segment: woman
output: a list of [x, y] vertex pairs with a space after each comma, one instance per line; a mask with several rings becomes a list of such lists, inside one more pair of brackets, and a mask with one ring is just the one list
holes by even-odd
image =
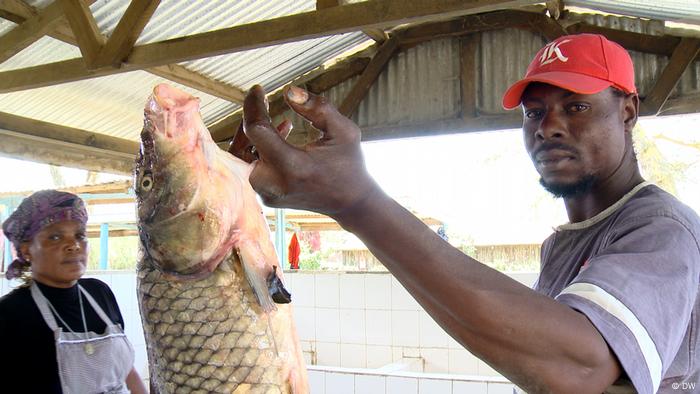
[[3, 224], [3, 231], [15, 248], [17, 259], [7, 268], [7, 279], [20, 278], [25, 283], [0, 299], [0, 384], [5, 390], [9, 385], [14, 389], [7, 392], [38, 393], [147, 393], [146, 389], [134, 366], [134, 352], [123, 332], [124, 323], [114, 295], [106, 284], [96, 279], [80, 279], [85, 272], [88, 254], [86, 232], [87, 212], [83, 201], [77, 195], [53, 190], [43, 190], [35, 193], [23, 200], [17, 209]]

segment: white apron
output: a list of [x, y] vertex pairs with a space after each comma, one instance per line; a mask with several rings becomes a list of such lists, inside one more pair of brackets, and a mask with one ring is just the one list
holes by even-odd
[[57, 325], [54, 315], [50, 310], [49, 303], [36, 284], [32, 282], [31, 289], [31, 294], [46, 323], [55, 335], [57, 360], [59, 373], [63, 394], [93, 394], [98, 393], [121, 394], [129, 394], [126, 384], [126, 377], [133, 367], [134, 361], [134, 350], [120, 327], [112, 322], [98, 304], [82, 286], [78, 285], [79, 290], [106, 325], [105, 333], [101, 335], [91, 332], [85, 333], [65, 332]]

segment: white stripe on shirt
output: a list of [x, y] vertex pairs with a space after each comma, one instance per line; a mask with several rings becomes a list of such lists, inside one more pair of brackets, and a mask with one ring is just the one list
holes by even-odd
[[576, 295], [592, 302], [599, 306], [612, 315], [620, 320], [632, 333], [637, 342], [642, 353], [648, 368], [653, 386], [652, 392], [657, 392], [660, 384], [662, 369], [662, 362], [658, 351], [647, 330], [631, 310], [615, 297], [600, 287], [589, 283], [574, 283], [563, 290], [560, 294], [571, 294]]

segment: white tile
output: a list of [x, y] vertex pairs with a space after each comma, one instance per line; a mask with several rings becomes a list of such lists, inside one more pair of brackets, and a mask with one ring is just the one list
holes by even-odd
[[391, 363], [392, 361], [392, 349], [390, 346], [374, 345], [366, 345], [367, 363], [367, 368], [379, 368]]
[[395, 363], [401, 361], [404, 357], [404, 355], [403, 348], [399, 346], [394, 346], [390, 349], [392, 349], [392, 363]]
[[391, 376], [387, 376], [387, 394], [418, 394], [418, 379], [414, 378], [399, 377]]
[[342, 343], [362, 344], [366, 344], [366, 339], [365, 310], [355, 309], [340, 309], [340, 337]]
[[315, 286], [316, 290], [315, 299], [315, 303], [316, 307], [338, 308], [339, 304], [339, 283], [338, 274], [317, 274], [315, 277]]
[[387, 310], [391, 309], [391, 274], [367, 274], [365, 277], [365, 302], [367, 309], [382, 309]]
[[366, 274], [355, 274], [348, 273], [339, 275], [339, 300], [341, 308], [358, 309], [365, 310], [365, 278]]
[[391, 284], [391, 310], [404, 310], [417, 311], [422, 309], [416, 301], [397, 279], [392, 277]]
[[465, 349], [449, 349], [449, 374], [460, 374], [477, 375], [479, 374], [478, 367], [478, 362], [481, 361]]
[[452, 381], [448, 380], [426, 379], [419, 379], [419, 394], [452, 394]]
[[146, 347], [145, 343], [141, 345], [133, 345], [135, 353], [134, 367], [137, 371], [142, 377], [148, 375], [148, 364]]
[[392, 346], [400, 346], [419, 347], [419, 311], [391, 311], [391, 324]]
[[478, 363], [478, 374], [484, 376], [494, 376], [498, 377], [502, 376], [500, 373], [495, 370], [490, 366], [483, 361], [479, 360]]
[[112, 276], [112, 284], [111, 289], [115, 296], [121, 310], [132, 310], [137, 308], [136, 299], [136, 277], [131, 275], [116, 274]]
[[355, 376], [355, 394], [386, 394], [386, 376], [364, 375], [359, 374]]
[[315, 326], [316, 328], [315, 312], [315, 308], [311, 307], [302, 307], [298, 306], [293, 309], [294, 319], [296, 324], [296, 328], [299, 335], [300, 340], [314, 341], [316, 338]]
[[144, 336], [143, 327], [140, 320], [137, 320], [134, 315], [136, 314], [132, 311], [128, 316], [124, 316], [125, 320], [125, 333], [128, 339], [132, 345], [141, 345], [145, 344], [145, 340]]
[[366, 345], [354, 344], [350, 344], [340, 343], [340, 366], [348, 368], [366, 368], [367, 362]]
[[383, 310], [366, 310], [366, 340], [368, 345], [392, 345], [391, 334], [391, 312]]
[[324, 366], [340, 366], [340, 344], [338, 343], [316, 342], [316, 350], [317, 364]]
[[340, 342], [340, 322], [338, 309], [320, 308], [315, 308], [316, 334], [316, 338], [318, 341], [333, 342]]
[[294, 306], [315, 307], [315, 285], [314, 274], [297, 273], [294, 279], [294, 291], [292, 294], [292, 302]]
[[431, 348], [421, 348], [421, 355], [424, 360], [424, 366], [425, 372], [432, 373], [449, 373], [449, 349]]
[[488, 383], [488, 385], [487, 394], [513, 394], [513, 391], [514, 387], [512, 384], [498, 383]]
[[464, 346], [462, 345], [453, 338], [452, 337], [448, 335], [448, 347], [451, 349], [464, 349]]
[[311, 394], [326, 394], [325, 385], [325, 372], [320, 371], [308, 370], [308, 377]]
[[430, 348], [448, 348], [448, 343], [449, 336], [432, 318], [427, 312], [421, 310], [420, 315], [419, 336], [420, 346], [423, 348], [429, 347]]
[[314, 348], [314, 341], [304, 340], [300, 340], [300, 343], [302, 351], [312, 351]]
[[354, 375], [350, 374], [333, 373], [329, 372], [326, 375], [326, 383], [326, 393], [341, 394], [354, 394]]
[[488, 394], [487, 383], [483, 382], [474, 382], [454, 381], [452, 394]]

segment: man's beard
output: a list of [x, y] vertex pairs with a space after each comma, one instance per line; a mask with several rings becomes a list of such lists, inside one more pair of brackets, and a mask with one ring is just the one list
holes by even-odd
[[591, 190], [597, 178], [593, 175], [586, 175], [574, 183], [566, 184], [552, 184], [548, 183], [541, 177], [539, 183], [549, 192], [558, 198], [568, 198], [582, 195]]

